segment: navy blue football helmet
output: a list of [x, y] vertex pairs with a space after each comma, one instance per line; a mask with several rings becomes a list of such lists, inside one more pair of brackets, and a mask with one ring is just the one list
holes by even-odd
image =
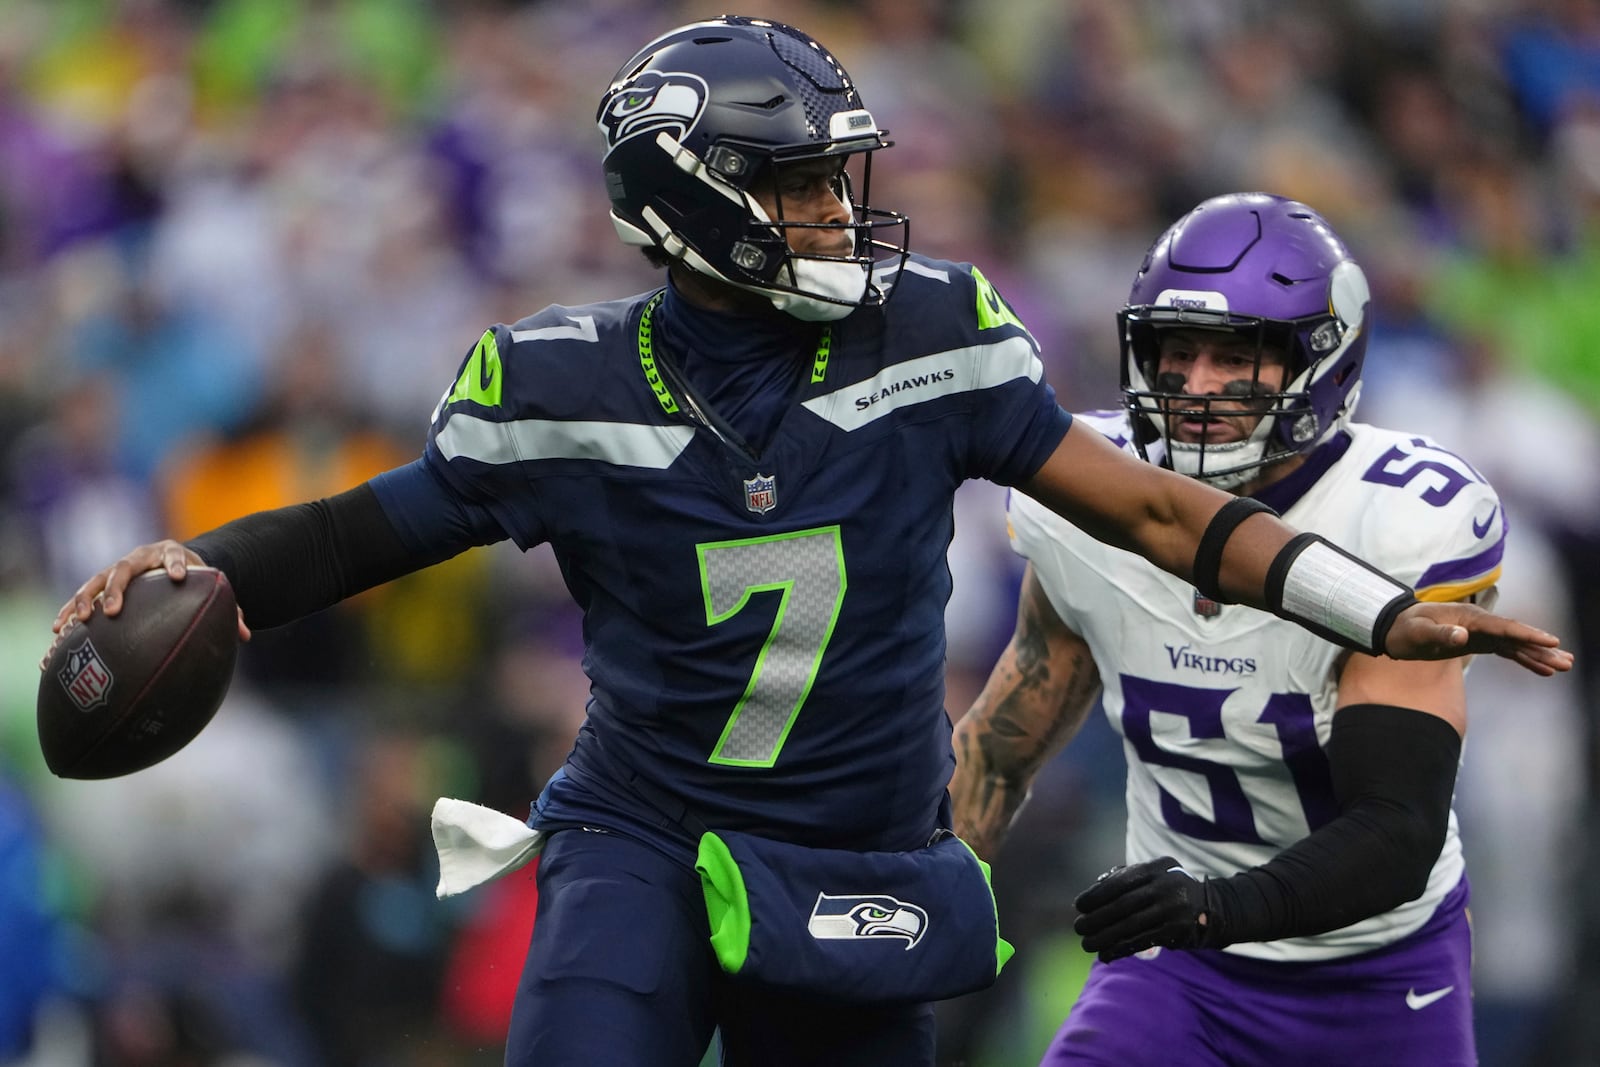
[[[809, 320], [836, 319], [865, 304], [881, 303], [889, 286], [873, 282], [873, 263], [881, 256], [899, 256], [896, 273], [907, 255], [909, 223], [903, 215], [868, 207], [871, 153], [892, 144], [863, 105], [849, 74], [821, 44], [800, 31], [777, 22], [726, 15], [675, 29], [645, 46], [619, 70], [600, 102], [596, 119], [607, 141], [604, 169], [614, 225], [625, 243], [654, 249], [700, 273], [766, 296], [779, 309]], [[823, 224], [788, 221], [769, 217], [750, 192], [755, 182], [771, 176], [767, 168], [797, 161], [861, 156], [860, 202], [854, 202], [850, 176], [842, 169], [835, 192], [852, 211], [853, 253], [845, 255], [798, 255], [789, 248], [788, 229]]]
[[[1122, 340], [1122, 392], [1141, 454], [1225, 489], [1250, 480], [1261, 467], [1311, 450], [1348, 422], [1357, 404], [1368, 333], [1369, 287], [1364, 273], [1323, 217], [1303, 203], [1263, 193], [1240, 193], [1215, 197], [1203, 202], [1169, 228], [1150, 249], [1134, 281], [1127, 306], [1118, 314]], [[1247, 388], [1213, 397], [1185, 393], [1183, 382], [1157, 376], [1161, 331], [1175, 327], [1225, 331], [1254, 344], [1259, 376], [1261, 347], [1268, 344], [1287, 355], [1283, 388], [1268, 391], [1255, 382], [1236, 383]], [[1175, 411], [1211, 413], [1215, 411], [1262, 416], [1247, 440], [1212, 445], [1172, 441], [1167, 419]], [[1146, 446], [1162, 440], [1164, 456], [1152, 457]]]

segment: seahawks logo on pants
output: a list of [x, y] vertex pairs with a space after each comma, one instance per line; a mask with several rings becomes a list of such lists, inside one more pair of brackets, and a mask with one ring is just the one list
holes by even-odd
[[817, 940], [844, 940], [885, 937], [905, 938], [908, 951], [919, 943], [927, 924], [927, 913], [920, 907], [886, 895], [832, 895], [820, 892], [808, 922], [808, 930]]

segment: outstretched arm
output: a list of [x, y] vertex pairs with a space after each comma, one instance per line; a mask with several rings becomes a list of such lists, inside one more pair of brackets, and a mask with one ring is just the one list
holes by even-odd
[[1465, 603], [1418, 603], [1408, 599], [1405, 587], [1264, 511], [1248, 515], [1235, 526], [1212, 526], [1219, 514], [1238, 516], [1241, 499], [1129, 455], [1083, 424], [1075, 421], [1054, 453], [1021, 489], [1102, 541], [1139, 554], [1173, 574], [1194, 581], [1219, 598], [1268, 610], [1349, 647], [1409, 660], [1440, 660], [1480, 652], [1503, 656], [1542, 676], [1570, 669], [1572, 657], [1552, 634]]
[[974, 704], [954, 728], [956, 770], [950, 786], [956, 833], [983, 858], [992, 862], [1039, 769], [1074, 736], [1083, 723], [1100, 686], [1098, 672], [1086, 643], [1063, 623], [1051, 605], [1030, 564], [1023, 578], [1015, 632]]

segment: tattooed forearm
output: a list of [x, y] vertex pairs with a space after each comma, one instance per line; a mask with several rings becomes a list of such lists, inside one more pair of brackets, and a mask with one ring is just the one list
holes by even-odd
[[1099, 687], [1099, 676], [1085, 643], [1061, 623], [1030, 570], [1024, 584], [1016, 631], [977, 701], [955, 730], [957, 770], [951, 786], [957, 832], [983, 857], [993, 859], [1010, 824], [1027, 797], [1031, 781], [1040, 767], [1078, 731]]

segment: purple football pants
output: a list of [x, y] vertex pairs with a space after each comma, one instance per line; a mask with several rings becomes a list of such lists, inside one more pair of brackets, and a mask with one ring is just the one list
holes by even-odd
[[1419, 931], [1382, 949], [1349, 958], [1306, 964], [1259, 961], [1215, 951], [1193, 952], [1157, 950], [1153, 958], [1127, 958], [1108, 965], [1095, 961], [1083, 992], [1044, 1057], [1041, 1067], [1080, 1065], [1220, 1067], [1350, 1067], [1456, 1067], [1476, 1064], [1470, 985], [1471, 941], [1465, 878]]

